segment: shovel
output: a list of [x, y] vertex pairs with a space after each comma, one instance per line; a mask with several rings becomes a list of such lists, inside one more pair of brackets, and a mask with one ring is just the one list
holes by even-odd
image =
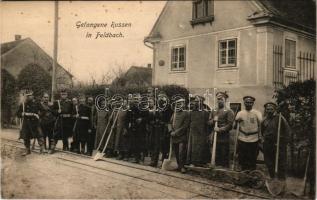
[[268, 190], [271, 195], [276, 196], [282, 193], [284, 189], [285, 183], [277, 178], [278, 172], [278, 166], [279, 154], [280, 138], [281, 120], [281, 113], [279, 113], [278, 129], [277, 138], [276, 158], [275, 161], [275, 171], [274, 178], [272, 179], [266, 180], [265, 184]]
[[174, 169], [176, 168], [172, 166], [172, 162], [171, 158], [172, 154], [172, 138], [170, 138], [170, 144], [169, 155], [168, 159], [164, 159], [162, 165], [162, 169], [168, 171], [176, 170]]
[[110, 133], [109, 134], [105, 145], [102, 151], [103, 152], [97, 152], [93, 159], [95, 160], [93, 161], [96, 161], [102, 159], [105, 154], [106, 153], [104, 153], [109, 142], [113, 131], [115, 125], [119, 114], [119, 110], [116, 115], [113, 123], [111, 127]]
[[92, 157], [96, 157], [94, 156], [98, 153], [104, 139], [104, 137], [108, 129], [108, 127], [110, 123], [112, 117], [114, 113], [114, 112], [113, 110], [109, 118], [108, 122], [104, 131], [101, 139], [99, 143], [97, 148], [94, 150], [93, 149]]

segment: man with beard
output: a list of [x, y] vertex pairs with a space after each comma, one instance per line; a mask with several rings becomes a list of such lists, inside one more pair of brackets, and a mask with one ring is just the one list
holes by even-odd
[[31, 91], [27, 91], [25, 96], [27, 97], [26, 101], [22, 103], [19, 108], [17, 113], [17, 117], [22, 118], [22, 128], [20, 132], [20, 136], [19, 138], [24, 140], [24, 143], [26, 150], [22, 155], [25, 156], [31, 153], [30, 146], [30, 140], [34, 138], [38, 140], [38, 143], [40, 147], [40, 152], [43, 153], [44, 149], [44, 144], [42, 131], [40, 127], [40, 120], [39, 116], [40, 112], [40, 107], [38, 103], [34, 100], [33, 92]]
[[[149, 112], [149, 120], [150, 134], [149, 149], [151, 153], [151, 162], [149, 165], [153, 167], [157, 167], [160, 151], [162, 154], [162, 160], [167, 159], [169, 139], [170, 138], [168, 134], [168, 124], [171, 117], [172, 113], [171, 109], [169, 108], [167, 104], [167, 100], [164, 94], [162, 94], [158, 96], [157, 103], [157, 107], [153, 105], [153, 107]], [[153, 104], [155, 103], [154, 101]]]
[[58, 141], [58, 140], [62, 140], [63, 142], [63, 150], [69, 150], [69, 147], [68, 138], [72, 136], [73, 123], [72, 122], [73, 106], [71, 100], [67, 99], [68, 95], [66, 91], [67, 90], [61, 90], [60, 95], [60, 100], [55, 101], [53, 105], [53, 109], [57, 116], [58, 116], [56, 125], [54, 128], [53, 140], [51, 146], [52, 147], [49, 152], [50, 154], [54, 153], [55, 148]]
[[238, 160], [242, 170], [256, 170], [256, 162], [258, 151], [258, 143], [260, 132], [260, 126], [262, 119], [262, 114], [258, 111], [253, 108], [255, 98], [251, 96], [247, 96], [243, 97], [243, 101], [244, 99], [245, 110], [238, 112], [235, 120], [239, 123], [238, 148], [237, 153], [238, 151]]
[[51, 142], [50, 142], [53, 138], [54, 125], [56, 118], [53, 111], [52, 106], [49, 101], [49, 95], [46, 93], [44, 93], [42, 99], [42, 101], [40, 105], [40, 123], [43, 134], [44, 140], [44, 148], [47, 149], [46, 140], [47, 136], [48, 138], [48, 149], [51, 149]]
[[[213, 110], [210, 117], [210, 123], [214, 128], [214, 132], [217, 132], [216, 155], [215, 162], [217, 166], [228, 167], [229, 167], [229, 151], [230, 137], [229, 132], [232, 128], [234, 120], [234, 115], [233, 111], [229, 108], [225, 107], [226, 100], [229, 96], [224, 92], [218, 92], [216, 95], [217, 100], [218, 108]], [[218, 122], [217, 126], [215, 126], [216, 122], [217, 120]]]
[[[277, 104], [270, 102], [264, 105], [265, 111], [265, 118], [261, 124], [261, 131], [263, 139], [263, 148], [264, 160], [269, 172], [270, 178], [274, 178], [275, 161], [276, 153], [277, 137], [279, 120], [279, 116], [276, 112]], [[286, 177], [285, 176], [286, 171], [287, 145], [289, 138], [290, 128], [285, 118], [282, 115], [280, 120], [281, 120], [279, 148], [278, 174], [278, 178], [285, 181]]]

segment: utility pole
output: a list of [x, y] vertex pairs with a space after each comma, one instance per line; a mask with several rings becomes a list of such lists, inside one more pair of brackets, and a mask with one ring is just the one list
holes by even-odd
[[54, 99], [54, 95], [56, 91], [56, 74], [57, 60], [58, 50], [57, 52], [58, 46], [58, 1], [55, 1], [54, 8], [55, 12], [54, 13], [54, 43], [53, 56], [53, 60], [52, 77], [52, 87], [51, 100], [53, 103]]

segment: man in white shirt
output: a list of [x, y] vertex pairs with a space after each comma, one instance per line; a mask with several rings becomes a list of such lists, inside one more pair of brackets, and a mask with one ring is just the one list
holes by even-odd
[[243, 98], [245, 109], [237, 113], [236, 120], [239, 124], [238, 147], [238, 157], [239, 163], [241, 167], [241, 170], [256, 170], [256, 162], [258, 151], [258, 143], [260, 132], [260, 127], [262, 119], [262, 114], [258, 111], [252, 108], [254, 104], [255, 98], [251, 96], [245, 96]]

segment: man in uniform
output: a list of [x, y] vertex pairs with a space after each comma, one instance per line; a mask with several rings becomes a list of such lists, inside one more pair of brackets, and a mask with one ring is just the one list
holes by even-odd
[[44, 138], [44, 146], [47, 150], [46, 139], [48, 136], [48, 149], [52, 148], [51, 147], [51, 143], [50, 142], [53, 138], [54, 123], [55, 123], [56, 118], [53, 111], [52, 106], [49, 102], [49, 97], [48, 93], [44, 93], [42, 99], [40, 106], [40, 123]]
[[[277, 104], [270, 102], [264, 105], [266, 117], [261, 124], [261, 131], [263, 138], [262, 137], [263, 146], [264, 160], [269, 172], [270, 178], [274, 178], [275, 161], [276, 153], [277, 137], [279, 120], [279, 116], [276, 112]], [[281, 116], [280, 139], [279, 147], [278, 178], [285, 181], [286, 164], [287, 152], [287, 144], [289, 140], [290, 127], [287, 122], [283, 116]]]
[[162, 152], [162, 160], [163, 160], [168, 157], [167, 156], [168, 151], [169, 147], [165, 148], [164, 147], [169, 144], [169, 138], [167, 126], [171, 117], [172, 112], [171, 111], [167, 105], [166, 106], [167, 100], [163, 95], [159, 95], [157, 100], [158, 102], [158, 107], [154, 106], [152, 110], [150, 110], [149, 115], [150, 138], [149, 145], [149, 149], [151, 153], [151, 162], [149, 165], [153, 167], [157, 167], [160, 152]]
[[189, 125], [190, 118], [188, 112], [184, 110], [185, 108], [185, 99], [180, 99], [175, 102], [175, 104], [174, 113], [171, 119], [171, 125], [172, 129], [170, 133], [171, 135], [172, 143], [178, 166], [178, 171], [179, 169], [182, 173], [186, 173], [186, 169], [184, 167], [186, 161], [187, 139], [187, 133]]
[[69, 150], [69, 147], [68, 138], [72, 136], [73, 123], [72, 122], [73, 106], [71, 100], [67, 98], [68, 96], [67, 91], [65, 90], [61, 90], [60, 95], [61, 99], [54, 102], [53, 107], [54, 111], [58, 117], [57, 118], [57, 123], [55, 123], [53, 138], [51, 146], [52, 147], [49, 152], [50, 154], [53, 153], [58, 140], [62, 139], [63, 143], [63, 150]]
[[91, 106], [90, 108], [87, 104], [86, 106], [86, 100], [84, 95], [80, 96], [79, 101], [78, 109], [77, 120], [76, 124], [74, 128], [74, 140], [75, 146], [79, 147], [80, 145], [80, 153], [83, 154], [90, 154], [90, 152], [86, 152], [86, 146], [89, 136], [90, 133], [91, 135]]
[[[228, 96], [225, 92], [218, 92], [216, 95], [217, 100], [218, 108], [213, 110], [211, 113], [209, 121], [210, 123], [214, 128], [213, 127], [214, 132], [217, 132], [216, 155], [215, 164], [224, 167], [229, 167], [229, 145], [230, 137], [229, 133], [232, 128], [234, 120], [234, 115], [233, 111], [229, 108], [225, 107]], [[215, 126], [216, 122], [217, 120], [218, 122], [217, 126]]]
[[237, 153], [238, 151], [238, 160], [242, 170], [256, 170], [256, 162], [258, 151], [258, 143], [260, 132], [260, 127], [262, 119], [262, 114], [258, 111], [252, 108], [255, 102], [255, 98], [251, 96], [245, 96], [243, 98], [245, 109], [237, 113], [236, 120], [239, 125], [238, 148]]
[[22, 128], [20, 132], [20, 136], [19, 138], [24, 140], [24, 144], [26, 148], [26, 151], [21, 155], [27, 155], [31, 153], [30, 146], [30, 140], [34, 138], [38, 140], [38, 143], [40, 147], [40, 150], [41, 154], [44, 150], [43, 137], [42, 131], [40, 127], [40, 120], [39, 116], [40, 112], [40, 107], [38, 103], [34, 100], [33, 92], [31, 91], [27, 91], [25, 96], [27, 97], [26, 101], [22, 103], [19, 108], [17, 113], [17, 117], [22, 118]]

